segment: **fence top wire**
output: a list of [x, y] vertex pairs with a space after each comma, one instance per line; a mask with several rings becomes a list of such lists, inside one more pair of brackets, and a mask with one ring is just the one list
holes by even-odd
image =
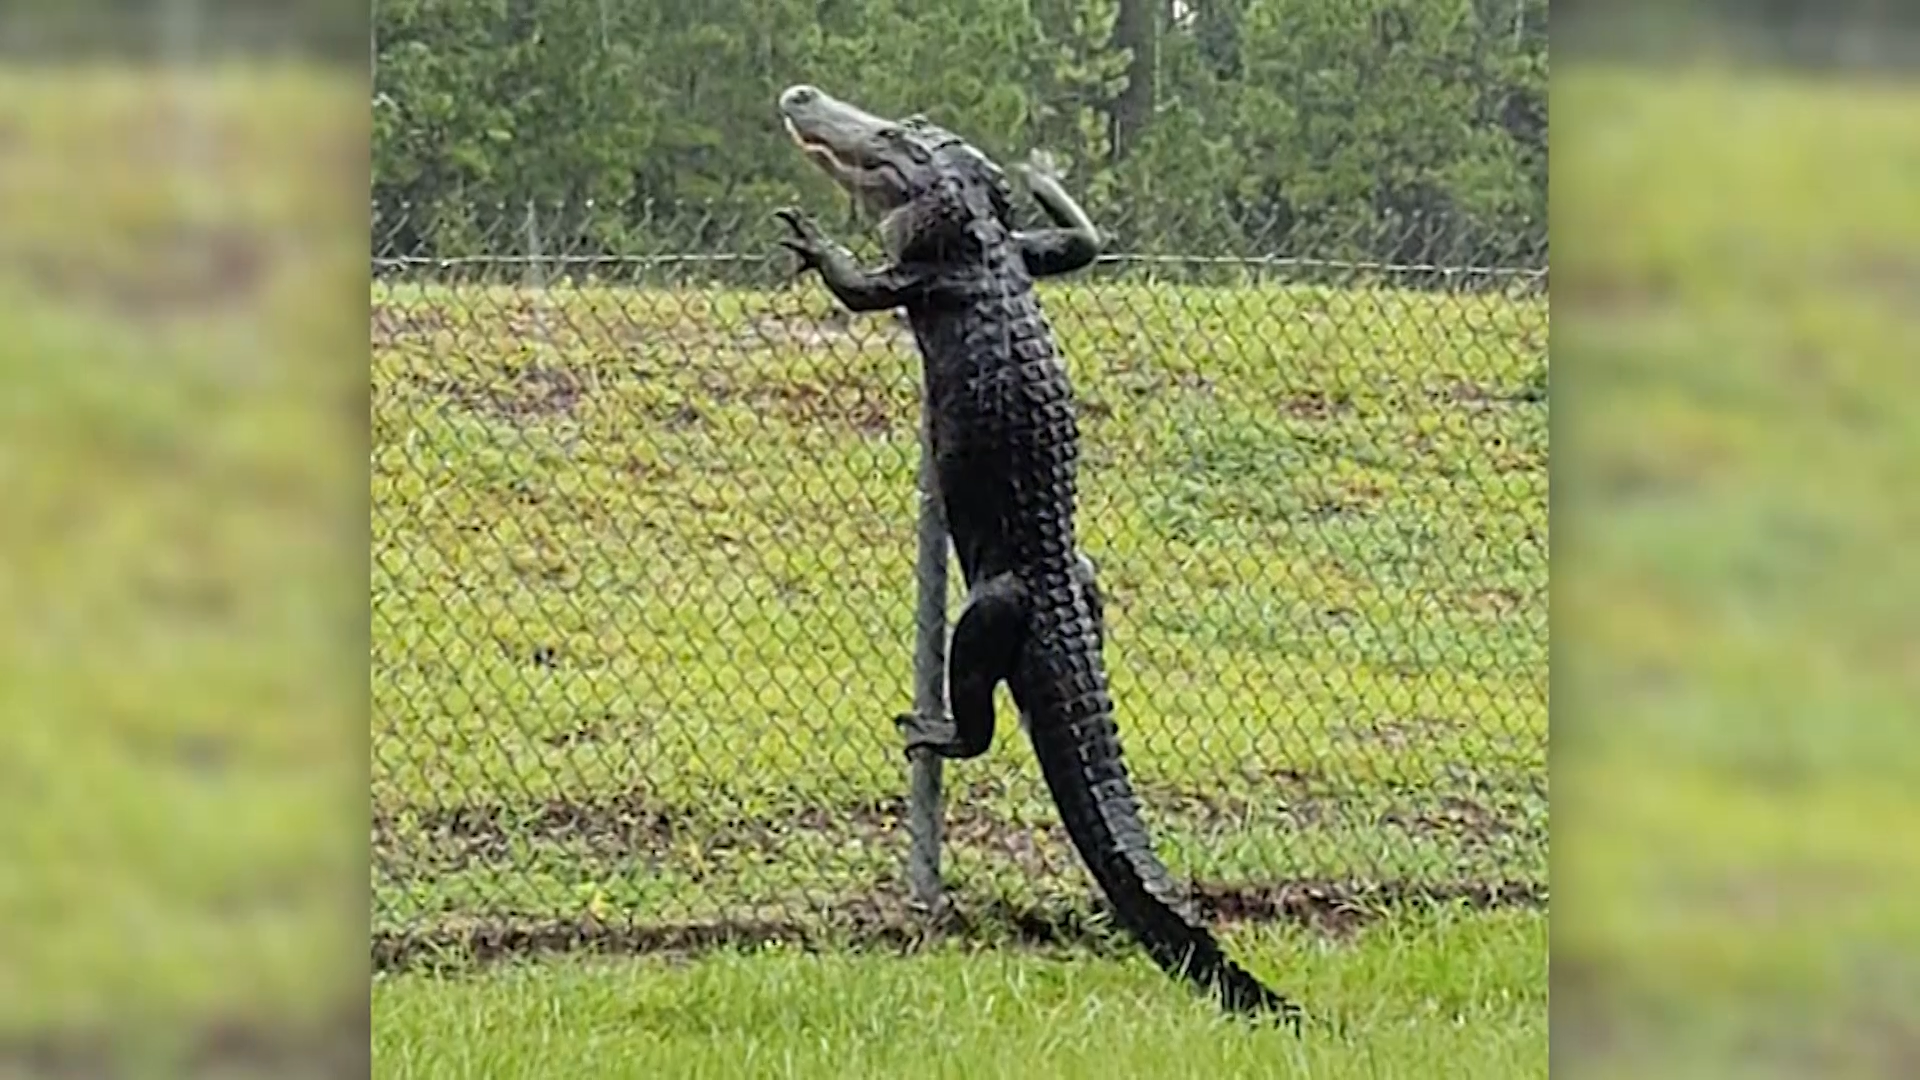
[[[574, 276], [597, 269], [616, 274], [657, 268], [736, 275], [779, 263], [779, 252], [755, 224], [765, 215], [730, 206], [577, 203], [416, 206], [375, 201], [372, 207], [372, 266], [381, 273], [533, 271], [545, 268]], [[1109, 248], [1097, 263], [1110, 271], [1234, 273], [1423, 277], [1432, 283], [1505, 281], [1536, 285], [1548, 277], [1547, 236], [1530, 224], [1504, 229], [1450, 216], [1363, 215], [1350, 219], [1312, 217], [1277, 219], [1196, 212], [1190, 222], [1160, 213], [1118, 211], [1101, 224]], [[859, 257], [879, 257], [870, 222], [847, 208], [815, 207], [817, 213]]]
[[[1493, 266], [1489, 267], [1435, 263], [1405, 263], [1274, 255], [1254, 256], [1172, 255], [1119, 252], [1103, 254], [1095, 262], [1107, 265], [1158, 265], [1242, 267], [1264, 269], [1309, 269], [1381, 274], [1432, 274], [1539, 280], [1548, 277], [1548, 267]], [[456, 256], [376, 255], [371, 262], [377, 268], [391, 270], [419, 267], [453, 269], [461, 267], [604, 266], [658, 266], [688, 264], [733, 264], [768, 261], [777, 255], [743, 252], [691, 253], [600, 255], [565, 254], [541, 255], [488, 254]]]

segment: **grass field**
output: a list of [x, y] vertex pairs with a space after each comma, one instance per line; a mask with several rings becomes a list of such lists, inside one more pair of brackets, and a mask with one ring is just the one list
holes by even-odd
[[380, 1075], [398, 1078], [551, 1076], [732, 1078], [742, 1076], [857, 1077], [1348, 1077], [1538, 1077], [1546, 1074], [1546, 919], [1533, 911], [1470, 913], [1445, 908], [1372, 926], [1338, 945], [1312, 932], [1273, 928], [1235, 935], [1235, 946], [1316, 1005], [1329, 1029], [1303, 1038], [1223, 1021], [1204, 1001], [1175, 993], [1142, 958], [1105, 962], [947, 947], [907, 959], [864, 953], [807, 954], [786, 947], [714, 954], [694, 964], [665, 961], [569, 961], [499, 970], [485, 979], [447, 985], [407, 979], [376, 984], [374, 1032]]
[[[896, 876], [904, 764], [887, 717], [908, 705], [917, 364], [888, 319], [835, 329], [818, 294], [593, 288], [534, 291], [400, 287], [381, 293], [375, 317], [375, 798], [383, 859], [374, 881], [381, 929], [468, 914], [476, 903], [521, 918], [578, 914], [584, 892], [597, 910], [651, 922], [855, 904]], [[1541, 878], [1545, 864], [1545, 306], [1502, 298], [1271, 287], [1051, 289], [1047, 298], [1086, 398], [1085, 542], [1111, 595], [1114, 684], [1130, 749], [1172, 857], [1205, 881]], [[955, 775], [953, 867], [963, 886], [989, 876], [1030, 904], [1069, 867], [1047, 803], [1017, 736]]]
[[[1301, 1048], [1260, 1035], [1225, 1035], [1106, 927], [1012, 723], [988, 758], [949, 770], [946, 866], [959, 920], [930, 933], [902, 891], [904, 761], [888, 718], [909, 704], [918, 358], [891, 318], [838, 319], [819, 290], [570, 285], [549, 288], [380, 282], [374, 302], [374, 910], [382, 1066], [408, 1075], [642, 1072], [890, 1075], [930, 1051], [935, 1072], [1004, 1074], [1037, 1055], [1088, 1071], [1115, 1048], [1090, 1036], [1115, 1014], [1130, 1017], [1143, 1076], [1200, 1052], [1235, 1072], [1368, 1043], [1354, 1074], [1402, 1073], [1437, 1054], [1485, 1062], [1484, 1075], [1536, 1074], [1543, 1065], [1546, 838], [1546, 305], [1538, 295], [1421, 293], [1390, 286], [1068, 284], [1043, 292], [1083, 401], [1082, 535], [1110, 598], [1110, 661], [1127, 749], [1163, 851], [1252, 966], [1305, 995], [1348, 1033]], [[902, 1002], [953, 1025], [936, 1048], [914, 1044]], [[505, 965], [447, 983], [420, 971], [477, 960]], [[642, 1044], [561, 1034], [643, 1029]], [[574, 1001], [543, 1028], [529, 1001]], [[581, 952], [678, 957], [586, 963]], [[727, 1000], [715, 1011], [657, 1003]]]
[[363, 530], [343, 529], [364, 507], [362, 330], [351, 303], [364, 287], [364, 248], [352, 233], [363, 196], [340, 197], [340, 184], [365, 171], [364, 94], [359, 81], [309, 69], [172, 71], [34, 61], [0, 64], [0, 304], [8, 330], [0, 346], [0, 474], [8, 499], [0, 521], [0, 877], [0, 1074], [166, 1072], [165, 1053], [246, 1033], [259, 1044], [305, 1048], [308, 1031], [329, 1029], [362, 984], [364, 923], [342, 918], [341, 879], [360, 879], [365, 834], [349, 823], [364, 810]]
[[1913, 607], [1914, 488], [1920, 343], [1916, 309], [1920, 95], [1910, 81], [1699, 71], [1565, 70], [1555, 72], [1555, 125], [1577, 134], [1554, 148], [1556, 406], [1560, 405], [1555, 526], [1573, 557], [1555, 564], [1555, 773], [1555, 1064], [1587, 1058], [1585, 1076], [1686, 1075], [1911, 1076], [1920, 1055], [1916, 845], [1899, 841], [1920, 829], [1920, 744], [1912, 721], [1920, 694]]

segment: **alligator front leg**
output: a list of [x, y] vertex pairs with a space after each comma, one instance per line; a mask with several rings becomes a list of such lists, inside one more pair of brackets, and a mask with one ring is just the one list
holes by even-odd
[[802, 270], [816, 269], [828, 288], [849, 311], [864, 312], [886, 310], [907, 305], [924, 294], [929, 277], [922, 268], [909, 265], [892, 265], [870, 270], [860, 267], [849, 250], [827, 238], [813, 221], [796, 209], [784, 208], [774, 213], [795, 235], [780, 239], [781, 244], [799, 256]]
[[1040, 278], [1068, 273], [1088, 266], [1097, 258], [1104, 246], [1104, 238], [1085, 212], [1060, 184], [1047, 156], [1034, 150], [1026, 164], [1018, 166], [1032, 193], [1056, 228], [1016, 232], [1015, 237], [1030, 276]]
[[1029, 607], [1025, 586], [1013, 574], [1004, 574], [986, 581], [972, 591], [956, 622], [948, 650], [948, 691], [950, 719], [907, 714], [899, 718], [909, 754], [923, 748], [949, 759], [972, 759], [989, 750], [995, 731], [994, 688], [1011, 674], [1025, 631]]

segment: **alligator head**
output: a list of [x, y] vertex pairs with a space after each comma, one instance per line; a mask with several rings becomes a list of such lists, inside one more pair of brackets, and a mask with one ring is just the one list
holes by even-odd
[[877, 116], [807, 84], [787, 88], [777, 100], [784, 127], [801, 150], [861, 206], [881, 219], [881, 231], [896, 258], [925, 245], [964, 245], [970, 237], [969, 223], [984, 219], [1010, 228], [1011, 190], [1003, 171], [984, 154], [953, 133], [917, 114], [898, 120]]

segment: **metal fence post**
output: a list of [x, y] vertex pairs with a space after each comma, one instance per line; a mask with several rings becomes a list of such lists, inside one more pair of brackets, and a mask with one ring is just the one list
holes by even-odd
[[[945, 714], [945, 657], [947, 640], [948, 538], [938, 499], [927, 417], [922, 411], [918, 480], [916, 641], [914, 651], [914, 712], [928, 717]], [[944, 904], [940, 872], [943, 815], [942, 794], [942, 759], [923, 749], [912, 756], [908, 820], [911, 842], [908, 864], [909, 887], [914, 901], [931, 911], [940, 911]]]
[[522, 286], [530, 291], [538, 290], [546, 284], [541, 264], [542, 249], [535, 202], [529, 198], [526, 204], [524, 224], [526, 260], [523, 270]]

